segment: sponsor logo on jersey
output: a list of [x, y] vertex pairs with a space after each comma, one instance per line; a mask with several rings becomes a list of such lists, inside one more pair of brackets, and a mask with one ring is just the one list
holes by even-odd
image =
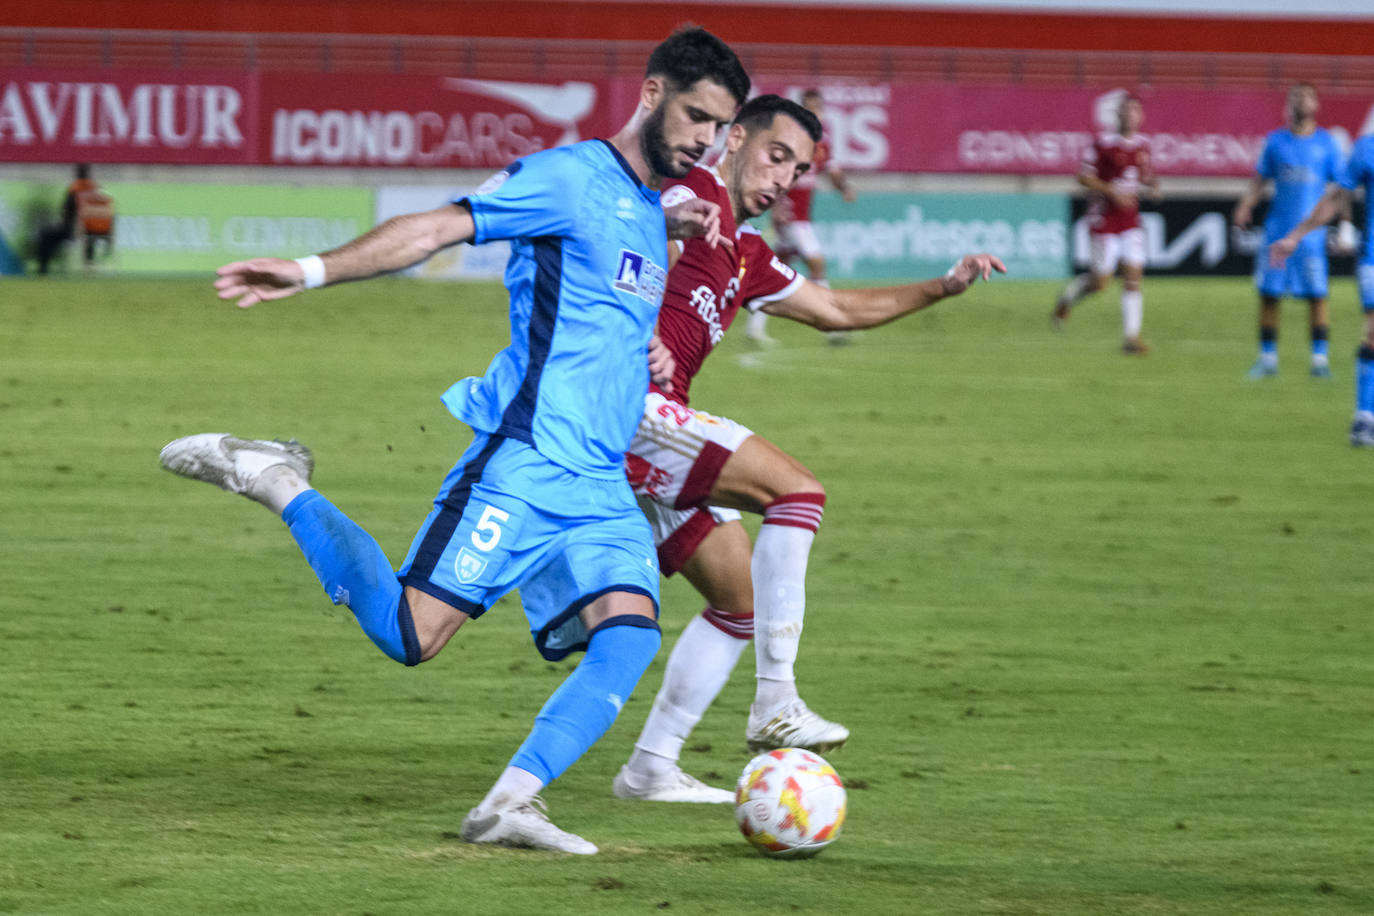
[[619, 255], [618, 265], [613, 285], [615, 289], [632, 294], [656, 306], [661, 305], [667, 271], [645, 256], [622, 248]]

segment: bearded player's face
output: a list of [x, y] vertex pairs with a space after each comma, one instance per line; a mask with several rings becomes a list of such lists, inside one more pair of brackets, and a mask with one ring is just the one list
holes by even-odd
[[734, 97], [723, 87], [704, 78], [685, 90], [675, 91], [668, 89], [657, 106], [646, 119], [641, 134], [641, 148], [646, 162], [653, 173], [664, 178], [683, 178], [715, 141], [719, 132], [733, 117], [736, 107]]

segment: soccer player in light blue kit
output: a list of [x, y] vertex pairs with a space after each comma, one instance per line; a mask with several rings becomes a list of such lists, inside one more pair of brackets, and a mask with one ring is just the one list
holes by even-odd
[[1259, 355], [1248, 376], [1255, 379], [1278, 375], [1277, 343], [1281, 300], [1286, 294], [1309, 300], [1311, 347], [1310, 373], [1316, 377], [1329, 377], [1328, 269], [1325, 228], [1318, 228], [1304, 236], [1296, 253], [1280, 266], [1273, 266], [1268, 248], [1301, 221], [1340, 174], [1344, 160], [1335, 139], [1315, 122], [1320, 107], [1315, 86], [1299, 82], [1290, 88], [1286, 100], [1287, 125], [1268, 134], [1248, 190], [1233, 210], [1233, 223], [1240, 228], [1249, 228], [1253, 209], [1261, 198], [1266, 182], [1273, 182], [1274, 193], [1264, 225], [1264, 247], [1256, 253], [1255, 281], [1260, 294]]
[[465, 621], [482, 615], [499, 597], [518, 587], [536, 647], [550, 661], [584, 649], [587, 655], [540, 711], [529, 736], [481, 804], [466, 815], [460, 834], [467, 841], [592, 854], [595, 845], [550, 823], [536, 793], [570, 766], [608, 729], [658, 649], [658, 568], [651, 534], [624, 473], [624, 456], [639, 421], [649, 380], [666, 381], [672, 368], [649, 348], [663, 292], [668, 236], [719, 238], [719, 208], [695, 202], [663, 210], [657, 189], [665, 178], [685, 176], [748, 95], [749, 79], [732, 50], [710, 33], [694, 28], [677, 31], [651, 54], [635, 115], [610, 141], [593, 140], [537, 153], [516, 162], [470, 195], [434, 211], [398, 217], [333, 251], [295, 261], [264, 257], [219, 268], [218, 294], [245, 307], [319, 286], [400, 270], [451, 244], [510, 238], [513, 249], [504, 280], [510, 294], [511, 344], [494, 358], [483, 377], [461, 380], [442, 396], [450, 411], [473, 428], [475, 440], [448, 474], [398, 573], [373, 538], [309, 485], [314, 459], [300, 444], [203, 434], [177, 439], [162, 450], [164, 468], [245, 495], [279, 512], [333, 602], [348, 605], [367, 635], [390, 658], [412, 666], [435, 656]]
[[1352, 191], [1363, 188], [1366, 217], [1356, 276], [1364, 317], [1363, 337], [1357, 353], [1356, 396], [1355, 412], [1349, 435], [1351, 445], [1357, 447], [1374, 447], [1374, 134], [1357, 141], [1336, 186], [1332, 187], [1294, 229], [1271, 246], [1271, 256], [1276, 260], [1291, 256], [1299, 248], [1306, 233], [1325, 225], [1338, 216], [1348, 212]]

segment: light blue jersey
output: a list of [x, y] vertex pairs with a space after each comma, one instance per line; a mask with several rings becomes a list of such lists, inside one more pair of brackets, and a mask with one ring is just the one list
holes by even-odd
[[1374, 134], [1360, 138], [1355, 144], [1345, 168], [1339, 178], [1340, 186], [1352, 191], [1361, 187], [1365, 188], [1365, 224], [1363, 234], [1363, 245], [1360, 258], [1361, 264], [1374, 264]]
[[[1338, 180], [1342, 171], [1343, 159], [1335, 140], [1326, 130], [1318, 128], [1310, 135], [1298, 136], [1286, 127], [1271, 132], [1267, 137], [1256, 170], [1259, 177], [1274, 181], [1274, 193], [1265, 222], [1265, 245], [1281, 238], [1305, 218], [1325, 192], [1328, 183]], [[1297, 251], [1299, 255], [1325, 255], [1326, 231], [1322, 226], [1304, 237]]]
[[642, 184], [617, 150], [602, 140], [591, 140], [530, 155], [516, 162], [465, 199], [476, 224], [475, 244], [501, 238], [513, 241], [504, 281], [510, 296], [511, 344], [494, 358], [483, 377], [464, 378], [442, 396], [449, 411], [476, 430], [525, 442], [547, 459], [576, 474], [605, 479], [624, 479], [623, 458], [642, 414], [644, 393], [648, 390], [647, 350], [661, 302], [666, 274], [667, 238], [659, 195]]

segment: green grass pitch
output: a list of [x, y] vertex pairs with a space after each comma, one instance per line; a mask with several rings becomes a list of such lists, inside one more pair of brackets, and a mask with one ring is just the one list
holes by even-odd
[[[772, 322], [780, 347], [757, 354], [731, 332], [693, 391], [696, 406], [736, 418], [803, 459], [829, 488], [828, 511], [813, 553], [799, 678], [812, 706], [852, 728], [850, 746], [829, 756], [849, 785], [850, 819], [836, 846], [811, 862], [764, 861], [738, 836], [728, 807], [649, 806], [614, 799], [608, 790], [659, 685], [666, 646], [701, 603], [676, 579], [663, 589], [664, 650], [610, 733], [546, 793], [555, 821], [603, 848], [590, 859], [467, 846], [455, 834], [567, 669], [538, 658], [513, 599], [463, 630], [437, 660], [411, 671], [387, 661], [325, 597], [279, 521], [250, 502], [158, 470], [157, 451], [169, 439], [201, 430], [298, 437], [317, 451], [317, 485], [399, 559], [468, 434], [437, 402], [453, 379], [480, 372], [508, 335], [502, 290], [386, 279], [241, 311], [214, 299], [208, 281], [83, 279], [0, 283], [0, 912], [88, 914], [164, 913], [1263, 914], [1374, 913], [1374, 521], [1374, 455], [1346, 445], [1359, 317], [1350, 280], [1334, 280], [1333, 380], [1306, 377], [1303, 309], [1287, 307], [1281, 377], [1255, 384], [1243, 378], [1254, 352], [1254, 294], [1245, 279], [1146, 281], [1147, 359], [1120, 356], [1115, 290], [1083, 304], [1061, 335], [1047, 327], [1053, 285], [1003, 280], [835, 348], [809, 329]], [[689, 744], [688, 770], [730, 785], [748, 756], [742, 738], [753, 668], [749, 656]]]

